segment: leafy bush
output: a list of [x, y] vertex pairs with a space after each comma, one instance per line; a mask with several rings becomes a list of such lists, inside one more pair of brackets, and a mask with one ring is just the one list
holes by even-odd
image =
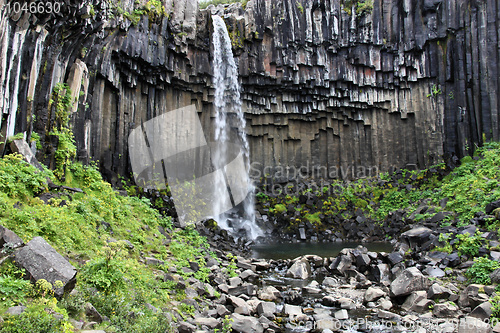
[[23, 333], [27, 332], [48, 333], [73, 333], [73, 327], [67, 320], [67, 315], [65, 311], [57, 306], [57, 302], [54, 298], [50, 299], [45, 299], [43, 298], [30, 304], [27, 308], [21, 315], [13, 316], [8, 316], [4, 318], [4, 322], [0, 328], [0, 332], [5, 333]]
[[81, 275], [82, 278], [86, 283], [107, 294], [111, 293], [123, 287], [124, 283], [123, 276], [123, 271], [124, 269], [122, 261], [116, 258], [115, 257], [118, 251], [109, 247], [104, 247], [104, 256], [95, 258], [85, 264], [82, 270]]
[[226, 4], [237, 3], [241, 3], [243, 8], [245, 8], [248, 1], [249, 0], [203, 0], [199, 2], [199, 5], [200, 9], [204, 9], [208, 7], [210, 5], [218, 6], [220, 4]]
[[31, 290], [31, 283], [26, 280], [17, 278], [13, 276], [7, 275], [2, 275], [0, 278], [0, 294], [2, 295], [1, 304], [5, 304], [7, 306], [13, 306], [18, 304], [20, 300], [26, 297], [26, 296]]
[[491, 284], [490, 274], [496, 269], [500, 268], [500, 262], [493, 261], [485, 257], [479, 257], [474, 260], [474, 264], [467, 270], [466, 275], [470, 278], [473, 283], [484, 284], [486, 285]]
[[469, 233], [461, 234], [457, 235], [458, 243], [459, 241], [457, 249], [460, 255], [467, 255], [473, 257], [477, 255], [482, 244], [482, 238], [478, 230], [475, 235], [471, 236]]
[[22, 155], [16, 153], [14, 154], [6, 155], [4, 158], [0, 159], [0, 192], [2, 192], [13, 198], [24, 199], [42, 191], [47, 189], [46, 178], [51, 176], [51, 172], [47, 171], [41, 172], [37, 169], [23, 160]]

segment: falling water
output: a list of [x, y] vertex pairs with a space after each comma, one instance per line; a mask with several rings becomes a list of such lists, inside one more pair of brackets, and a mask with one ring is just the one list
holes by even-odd
[[[238, 80], [238, 69], [233, 57], [231, 41], [225, 24], [222, 18], [218, 16], [212, 16], [213, 22], [213, 59], [215, 95], [214, 101], [215, 115], [215, 140], [223, 148], [215, 152], [212, 156], [214, 165], [218, 168], [222, 168], [230, 159], [223, 143], [234, 143], [238, 142], [245, 161], [246, 173], [241, 175], [240, 183], [247, 187], [250, 194], [243, 202], [243, 216], [236, 217], [230, 213], [225, 213], [217, 218], [218, 224], [223, 228], [235, 232], [237, 237], [244, 229], [247, 238], [254, 239], [262, 235], [262, 230], [255, 224], [255, 213], [253, 195], [254, 188], [248, 174], [250, 168], [249, 155], [249, 146], [245, 131], [246, 122], [241, 108], [240, 87]], [[221, 183], [216, 185], [217, 189], [226, 186], [223, 179]]]

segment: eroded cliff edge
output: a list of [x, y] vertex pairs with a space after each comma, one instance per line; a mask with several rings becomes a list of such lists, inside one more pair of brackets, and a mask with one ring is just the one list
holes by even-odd
[[252, 159], [257, 167], [285, 165], [331, 170], [371, 167], [384, 171], [392, 167], [424, 167], [440, 161], [443, 156], [465, 155], [484, 140], [499, 140], [499, 75], [500, 1], [430, 0], [408, 1], [373, 0], [373, 9], [359, 14], [347, 7], [352, 1], [315, 0], [281, 1], [249, 0], [244, 10], [239, 4], [200, 11], [195, 0], [163, 0], [166, 16], [149, 15], [133, 16], [134, 10], [149, 5], [147, 1], [122, 1], [118, 3], [95, 0], [80, 2], [71, 0], [65, 3], [60, 14], [42, 15], [37, 14], [9, 15], [3, 10], [0, 21], [0, 93], [1, 127], [4, 137], [23, 131], [29, 139], [34, 130], [47, 145], [38, 155], [50, 164], [54, 143], [48, 133], [55, 116], [50, 101], [56, 82], [67, 82], [71, 88], [73, 103], [71, 119], [78, 147], [78, 158], [84, 161], [98, 160], [104, 174], [110, 179], [131, 173], [126, 139], [131, 130], [157, 114], [195, 103], [207, 134], [213, 122], [210, 37], [212, 13], [223, 16], [228, 26], [239, 65]]

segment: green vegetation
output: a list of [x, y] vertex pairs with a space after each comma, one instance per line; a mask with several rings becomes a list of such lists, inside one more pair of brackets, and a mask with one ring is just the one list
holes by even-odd
[[[155, 313], [146, 304], [172, 312], [176, 311], [184, 316], [189, 316], [193, 309], [172, 306], [171, 301], [182, 301], [186, 295], [171, 281], [164, 281], [162, 271], [174, 266], [183, 277], [193, 276], [207, 282], [209, 271], [205, 262], [206, 258], [215, 256], [208, 250], [208, 241], [191, 228], [173, 231], [170, 218], [165, 218], [152, 208], [148, 199], [118, 195], [108, 183], [104, 181], [95, 166], [85, 166], [71, 161], [67, 163], [64, 181], [58, 180], [50, 170], [40, 171], [22, 160], [20, 155], [12, 154], [0, 159], [0, 224], [14, 231], [26, 242], [40, 235], [60, 253], [69, 259], [79, 271], [75, 292], [57, 301], [52, 295], [53, 286], [45, 282], [34, 285], [23, 279], [23, 273], [9, 260], [0, 266], [0, 309], [20, 304], [28, 306], [26, 312], [19, 316], [4, 316], [4, 323], [0, 332], [72, 332], [73, 328], [69, 321], [70, 316], [77, 319], [84, 316], [84, 303], [89, 302], [103, 315], [111, 320], [97, 326], [107, 332], [159, 332], [171, 331], [169, 317], [160, 311]], [[38, 196], [49, 193], [46, 181], [48, 177], [56, 184], [80, 189], [84, 192], [51, 192], [52, 198], [45, 203]], [[166, 263], [163, 267], [145, 265], [143, 256], [153, 257]], [[201, 267], [194, 273], [185, 273], [181, 268], [189, 267], [193, 261]], [[170, 233], [172, 241], [168, 244], [164, 236], [158, 232], [159, 225]], [[227, 274], [235, 275], [234, 259]], [[1, 250], [7, 253], [12, 250], [7, 246]], [[140, 314], [131, 317], [130, 313]]]
[[130, 21], [136, 27], [142, 16], [147, 15], [149, 20], [150, 28], [152, 23], [156, 22], [160, 22], [162, 18], [168, 15], [167, 11], [160, 0], [149, 0], [146, 4], [140, 7], [136, 8], [130, 13], [126, 11], [121, 7], [121, 3], [119, 1], [115, 8], [116, 14], [124, 17]]
[[431, 93], [427, 94], [428, 99], [429, 98], [434, 97], [434, 98], [441, 94], [442, 94], [442, 90], [440, 89], [438, 85], [432, 85], [431, 89]]
[[345, 11], [350, 15], [352, 15], [352, 11], [353, 5], [357, 16], [360, 16], [371, 13], [373, 9], [373, 0], [358, 1], [356, 0], [344, 0], [342, 4], [343, 6], [344, 11]]
[[208, 7], [210, 5], [218, 6], [220, 4], [224, 4], [241, 3], [243, 8], [246, 8], [246, 3], [247, 5], [248, 0], [203, 0], [199, 2], [199, 7], [200, 9], [204, 9]]
[[302, 15], [304, 12], [304, 8], [302, 4], [298, 1], [296, 1], [296, 4], [297, 8], [300, 12]]
[[500, 262], [493, 261], [485, 257], [479, 257], [474, 260], [474, 264], [467, 270], [467, 277], [470, 278], [472, 283], [484, 284], [486, 285], [491, 284], [490, 274], [496, 269], [500, 268]]

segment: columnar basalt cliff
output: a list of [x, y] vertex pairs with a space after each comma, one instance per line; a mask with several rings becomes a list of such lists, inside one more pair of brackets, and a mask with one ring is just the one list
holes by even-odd
[[[63, 3], [60, 14], [0, 13], [0, 87], [1, 133], [5, 137], [24, 131], [29, 139], [34, 131], [41, 136], [46, 148], [38, 153], [48, 163], [53, 160], [54, 138], [48, 134], [56, 116], [50, 101], [56, 83], [65, 82], [71, 87], [73, 105], [71, 119], [81, 161], [98, 160], [104, 174], [111, 179], [130, 172], [127, 138], [130, 130], [157, 115], [186, 105], [195, 104], [208, 134], [214, 120], [212, 72], [210, 61], [211, 15], [221, 15], [228, 26], [239, 68], [252, 160], [257, 169], [266, 166], [308, 166], [309, 171], [320, 169], [332, 176], [332, 170], [355, 170], [346, 176], [355, 176], [360, 167], [374, 167], [381, 171], [394, 167], [426, 167], [447, 156], [466, 155], [485, 140], [498, 140], [500, 36], [500, 1], [433, 0], [401, 1], [373, 0], [373, 8], [358, 10], [356, 1], [342, 0], [249, 0], [244, 10], [240, 4], [199, 9], [195, 0], [163, 0], [166, 16], [147, 0], [113, 2], [90, 0], [86, 2], [72, 0]], [[1, 8], [10, 1], [0, 0]]]

